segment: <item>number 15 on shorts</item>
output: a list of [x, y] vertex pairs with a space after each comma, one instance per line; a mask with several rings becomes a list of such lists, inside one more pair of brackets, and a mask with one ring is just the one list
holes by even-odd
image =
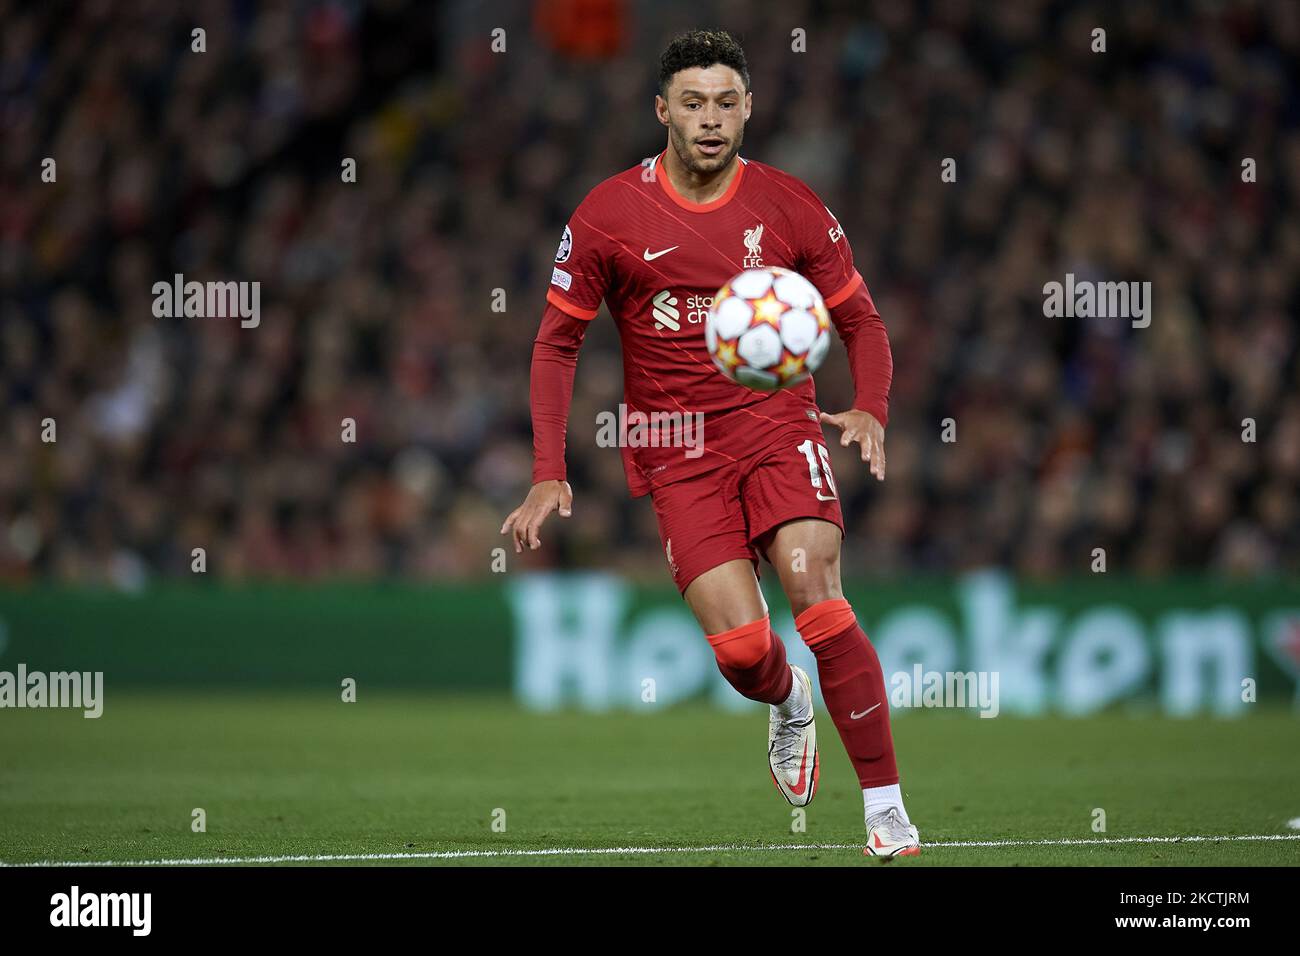
[[[837, 500], [837, 492], [832, 475], [828, 451], [825, 446], [810, 439], [805, 439], [796, 449], [803, 454], [808, 463], [810, 481], [819, 501]], [[828, 490], [829, 494], [823, 494], [823, 486]]]

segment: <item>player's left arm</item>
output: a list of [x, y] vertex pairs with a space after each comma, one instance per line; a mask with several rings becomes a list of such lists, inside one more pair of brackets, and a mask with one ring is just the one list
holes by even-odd
[[856, 278], [846, 297], [833, 304], [827, 301], [832, 321], [846, 346], [855, 392], [853, 407], [837, 414], [821, 413], [821, 420], [842, 429], [841, 445], [846, 446], [855, 441], [860, 443], [862, 460], [870, 462], [870, 471], [880, 481], [885, 475], [884, 429], [888, 422], [888, 405], [890, 385], [892, 381], [892, 355], [885, 328], [864, 281], [855, 271]]
[[821, 421], [841, 428], [841, 446], [860, 443], [862, 460], [870, 463], [870, 472], [882, 481], [885, 473], [884, 429], [888, 422], [889, 393], [892, 380], [892, 355], [886, 330], [865, 283], [853, 264], [852, 250], [837, 220], [811, 191], [807, 190], [810, 199], [800, 272], [814, 284], [822, 294], [832, 321], [846, 347], [855, 391], [852, 408], [836, 414], [821, 413]]

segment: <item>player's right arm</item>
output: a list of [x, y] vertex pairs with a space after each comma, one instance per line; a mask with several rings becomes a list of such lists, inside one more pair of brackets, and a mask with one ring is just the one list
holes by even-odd
[[578, 353], [588, 322], [572, 316], [548, 302], [534, 347], [530, 375], [530, 402], [534, 444], [533, 483], [524, 502], [506, 518], [500, 533], [511, 533], [516, 553], [521, 553], [525, 544], [532, 550], [540, 546], [539, 530], [545, 519], [557, 509], [563, 518], [571, 515], [572, 491], [567, 481], [564, 455], [566, 430]]
[[511, 535], [517, 554], [527, 545], [531, 550], [540, 547], [539, 527], [551, 513], [558, 510], [562, 518], [572, 515], [572, 491], [566, 479], [565, 442], [577, 357], [588, 324], [595, 315], [609, 285], [608, 262], [602, 243], [603, 235], [589, 224], [590, 195], [575, 213], [566, 229], [556, 256], [556, 264], [539, 333], [535, 339], [530, 374], [530, 404], [534, 444], [533, 483], [523, 504], [507, 517], [500, 531]]

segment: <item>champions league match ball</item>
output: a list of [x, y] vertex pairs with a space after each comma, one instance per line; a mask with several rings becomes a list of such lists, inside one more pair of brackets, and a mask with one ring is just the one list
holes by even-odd
[[815, 286], [798, 273], [779, 267], [748, 268], [726, 283], [715, 296], [705, 322], [706, 345], [715, 365], [729, 379], [754, 390], [769, 392], [793, 386], [807, 379], [819, 367], [828, 352], [831, 338], [829, 314]]

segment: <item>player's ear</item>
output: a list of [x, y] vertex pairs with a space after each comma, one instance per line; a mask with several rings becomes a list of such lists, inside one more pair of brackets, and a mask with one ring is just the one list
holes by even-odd
[[752, 92], [747, 91], [745, 95], [745, 100], [744, 119], [747, 123], [749, 119], [752, 111]]
[[655, 113], [661, 125], [668, 126], [668, 106], [666, 100], [660, 95], [656, 93], [655, 100]]

